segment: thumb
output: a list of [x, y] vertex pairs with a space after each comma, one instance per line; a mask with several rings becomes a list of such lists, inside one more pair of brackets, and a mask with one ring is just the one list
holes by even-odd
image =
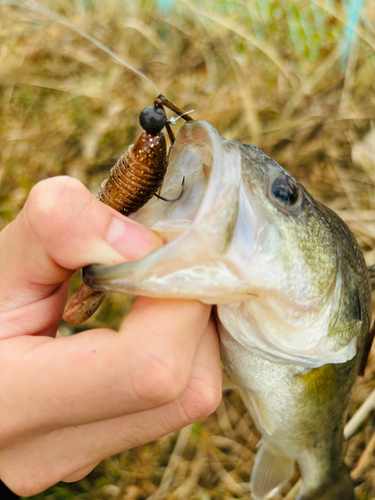
[[139, 258], [161, 245], [161, 238], [155, 233], [129, 219], [122, 216], [96, 199], [79, 181], [68, 177], [57, 177], [40, 182], [33, 188], [25, 205], [17, 218], [0, 233], [0, 257], [2, 264], [0, 271], [0, 281], [2, 285], [0, 292], [0, 310], [4, 310], [4, 302], [11, 302], [12, 308], [29, 303], [49, 295], [56, 286], [71, 276], [75, 270], [92, 263], [113, 264]]

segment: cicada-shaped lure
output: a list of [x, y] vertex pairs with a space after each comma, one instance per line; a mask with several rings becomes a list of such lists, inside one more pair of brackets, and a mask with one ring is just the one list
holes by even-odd
[[149, 106], [140, 113], [140, 122], [144, 130], [134, 145], [130, 146], [126, 152], [120, 158], [110, 172], [110, 178], [103, 181], [98, 196], [99, 200], [125, 215], [135, 212], [145, 204], [159, 189], [163, 181], [167, 168], [167, 149], [166, 140], [162, 130], [166, 123], [166, 117], [163, 110], [154, 106]]

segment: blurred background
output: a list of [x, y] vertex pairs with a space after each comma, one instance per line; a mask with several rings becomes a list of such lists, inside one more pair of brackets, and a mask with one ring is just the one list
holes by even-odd
[[[292, 0], [285, 2], [270, 0], [83, 0], [0, 1], [0, 230], [16, 217], [33, 185], [42, 179], [61, 174], [78, 178], [95, 194], [112, 165], [142, 131], [137, 120], [142, 109], [153, 102], [159, 91], [186, 110], [195, 109], [194, 116], [211, 122], [224, 137], [256, 144], [294, 175], [316, 197], [331, 207], [344, 219], [355, 234], [369, 264], [375, 263], [375, 0]], [[33, 499], [128, 500], [224, 500], [249, 498], [249, 481], [259, 435], [236, 392], [228, 390], [216, 414], [167, 437], [104, 461], [85, 480], [69, 485], [60, 483]], [[354, 472], [358, 500], [375, 499], [375, 460], [371, 446], [375, 423], [373, 417], [346, 445], [346, 462]], [[103, 326], [117, 327], [131, 305], [132, 297], [110, 293], [98, 314], [83, 328]], [[349, 411], [349, 418], [375, 387], [375, 358], [372, 354], [364, 378], [359, 379]], [[154, 86], [104, 51], [105, 46], [150, 79]], [[276, 499], [294, 499], [289, 491], [298, 478], [297, 474]], [[62, 334], [68, 335], [79, 331], [62, 324]], [[71, 288], [79, 286], [76, 277]]]

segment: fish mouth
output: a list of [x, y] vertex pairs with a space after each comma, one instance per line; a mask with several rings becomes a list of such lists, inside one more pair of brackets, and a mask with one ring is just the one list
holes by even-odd
[[208, 303], [218, 303], [228, 300], [228, 290], [230, 290], [230, 300], [251, 296], [241, 276], [241, 272], [232, 249], [234, 239], [239, 239], [236, 230], [241, 193], [242, 157], [240, 149], [236, 143], [224, 140], [210, 123], [202, 121], [193, 121], [185, 124], [181, 129], [171, 151], [168, 169], [164, 182], [162, 194], [165, 198], [176, 198], [180, 194], [182, 178], [185, 185], [182, 197], [177, 201], [169, 203], [153, 198], [131, 218], [159, 233], [167, 244], [139, 260], [113, 266], [93, 265], [83, 268], [83, 281], [94, 290], [111, 290], [157, 297], [184, 298], [199, 299]]

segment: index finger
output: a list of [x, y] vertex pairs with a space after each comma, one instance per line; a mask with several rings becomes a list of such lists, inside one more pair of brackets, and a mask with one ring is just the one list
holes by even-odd
[[7, 405], [2, 410], [2, 428], [12, 428], [16, 434], [25, 429], [52, 429], [108, 419], [164, 405], [174, 400], [184, 391], [189, 379], [195, 356], [207, 327], [210, 315], [210, 306], [194, 301], [169, 300], [138, 298], [119, 332], [104, 329], [87, 331], [71, 337], [54, 339], [50, 338], [25, 336], [4, 340], [0, 356], [1, 373], [0, 378], [0, 392]]

